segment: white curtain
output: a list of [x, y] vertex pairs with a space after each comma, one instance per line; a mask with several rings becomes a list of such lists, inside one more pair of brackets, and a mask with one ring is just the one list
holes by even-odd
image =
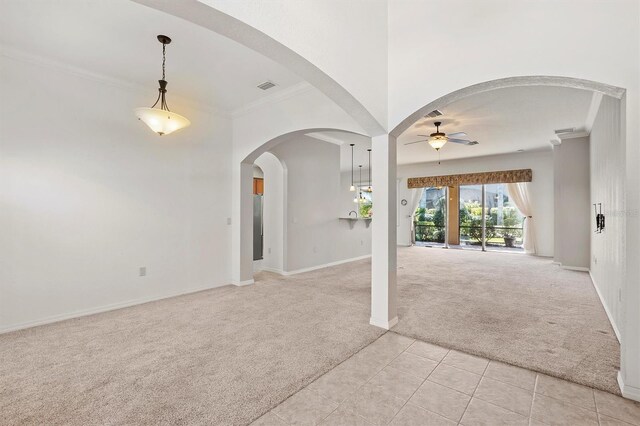
[[413, 188], [410, 203], [411, 208], [410, 227], [411, 236], [410, 237], [411, 244], [415, 244], [415, 232], [414, 228], [415, 216], [415, 212], [418, 207], [420, 201], [422, 197], [423, 191], [424, 188]]
[[533, 217], [531, 199], [528, 183], [524, 182], [519, 183], [508, 183], [507, 186], [510, 198], [514, 203], [522, 215], [525, 216], [523, 236], [523, 244], [525, 252], [531, 254], [536, 254], [535, 227], [535, 222]]

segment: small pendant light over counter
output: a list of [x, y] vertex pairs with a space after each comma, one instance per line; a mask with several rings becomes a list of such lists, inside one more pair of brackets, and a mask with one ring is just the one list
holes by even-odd
[[[166, 102], [167, 82], [165, 78], [166, 45], [171, 43], [171, 39], [164, 35], [157, 35], [158, 40], [163, 46], [162, 78], [159, 82], [159, 93], [155, 103], [150, 108], [146, 107], [135, 108], [135, 113], [139, 120], [143, 122], [152, 130], [162, 136], [191, 125], [190, 121], [186, 118], [169, 110]], [[155, 107], [160, 102], [159, 108]]]
[[356, 190], [354, 183], [354, 145], [356, 145], [352, 143], [350, 144], [351, 148], [351, 182], [350, 191], [353, 192]]
[[365, 203], [366, 199], [361, 188], [362, 186], [362, 165], [359, 165], [359, 186], [358, 195], [355, 201], [356, 202], [361, 203]]

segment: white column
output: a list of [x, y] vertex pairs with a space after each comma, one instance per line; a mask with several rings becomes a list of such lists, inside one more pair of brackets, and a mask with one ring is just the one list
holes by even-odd
[[445, 237], [444, 248], [448, 249], [449, 247], [449, 196], [450, 198], [449, 191], [449, 185], [445, 186], [445, 196], [444, 215]]
[[620, 296], [623, 316], [621, 335], [621, 369], [618, 376], [618, 380], [623, 396], [640, 402], [640, 261], [640, 241], [638, 237], [640, 233], [640, 170], [637, 165], [640, 158], [640, 132], [637, 119], [640, 109], [640, 101], [637, 95], [631, 96], [627, 93], [625, 101], [621, 102], [621, 134], [625, 137], [626, 149], [626, 216], [626, 251], [626, 275]]
[[370, 324], [389, 330], [397, 323], [396, 294], [397, 268], [397, 211], [396, 162], [396, 138], [389, 135], [383, 135], [372, 138], [372, 176], [373, 198], [372, 233], [372, 256], [371, 313]]
[[486, 187], [484, 184], [480, 187], [482, 188], [481, 201], [481, 208], [482, 214], [481, 221], [482, 231], [481, 229], [482, 247], [482, 251], [486, 251], [486, 213], [485, 209], [486, 205]]
[[239, 286], [253, 284], [253, 258], [252, 245], [253, 234], [252, 230], [253, 224], [253, 205], [252, 200], [253, 186], [253, 165], [246, 163], [240, 163], [234, 171], [233, 180], [233, 188], [238, 189], [232, 193], [233, 200], [232, 219], [232, 284]]

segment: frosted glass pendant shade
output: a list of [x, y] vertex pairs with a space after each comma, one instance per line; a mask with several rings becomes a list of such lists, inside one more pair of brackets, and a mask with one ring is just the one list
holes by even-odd
[[350, 190], [351, 192], [355, 192], [355, 186], [353, 185], [351, 185]]
[[183, 128], [187, 127], [192, 123], [186, 118], [173, 112], [157, 108], [140, 107], [135, 109], [135, 113], [139, 120], [143, 122], [153, 131], [162, 136], [173, 132]]
[[447, 137], [443, 135], [437, 135], [429, 138], [428, 142], [430, 146], [437, 150], [441, 149], [447, 142]]

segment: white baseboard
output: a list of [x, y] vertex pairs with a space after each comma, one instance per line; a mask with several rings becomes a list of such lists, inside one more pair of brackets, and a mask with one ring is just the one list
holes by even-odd
[[4, 327], [0, 327], [0, 334], [12, 332], [37, 326], [49, 324], [75, 318], [96, 314], [119, 309], [173, 297], [194, 293], [224, 286], [229, 284], [197, 287], [170, 293], [164, 295], [158, 296], [145, 297], [101, 306], [93, 308], [76, 311], [69, 313], [55, 315], [39, 319], [11, 325]]
[[608, 308], [602, 295], [598, 287], [595, 282], [594, 278], [590, 270], [589, 275], [593, 286], [601, 302], [601, 304], [604, 308], [606, 314], [613, 329], [619, 343], [621, 342], [621, 336], [618, 328], [611, 313]]
[[566, 270], [579, 271], [584, 272], [588, 272], [591, 270], [587, 267], [581, 267], [567, 266], [560, 264], [561, 268], [562, 268]]
[[383, 320], [377, 319], [373, 317], [370, 318], [370, 324], [375, 326], [378, 327], [388, 330], [390, 329], [398, 323], [398, 318], [397, 316], [390, 320]]
[[301, 273], [308, 272], [333, 266], [369, 258], [372, 256], [370, 254], [366, 255], [347, 259], [328, 263], [324, 264], [296, 270], [290, 271], [282, 271], [281, 274], [286, 276], [293, 275]]
[[248, 279], [250, 280], [246, 280], [237, 282], [232, 282], [232, 284], [239, 287], [241, 286], [245, 286], [254, 284], [254, 279]]
[[618, 384], [621, 390], [622, 395], [626, 398], [631, 400], [640, 401], [640, 388], [635, 387], [627, 385], [625, 385], [621, 372], [619, 370], [617, 377]]
[[283, 270], [269, 267], [262, 267], [262, 271], [270, 272], [275, 273], [280, 275], [284, 275], [284, 274]]

